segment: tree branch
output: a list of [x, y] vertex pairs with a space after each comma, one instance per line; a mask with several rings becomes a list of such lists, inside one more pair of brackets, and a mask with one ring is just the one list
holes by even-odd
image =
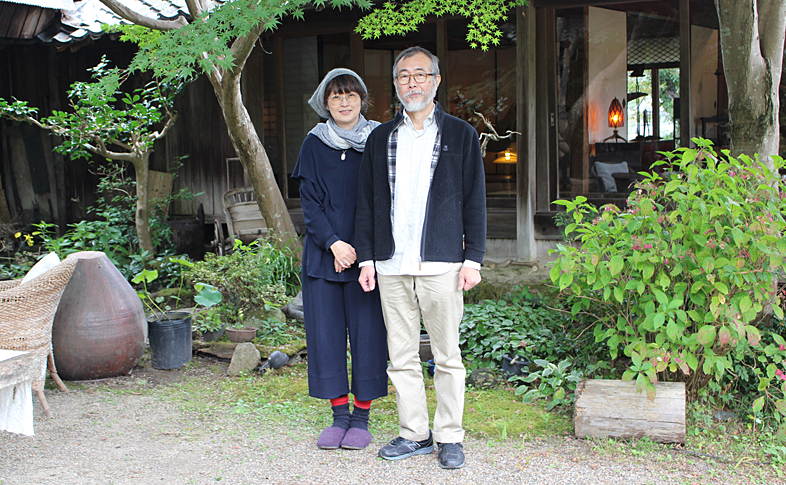
[[119, 140], [113, 139], [108, 139], [109, 143], [115, 145], [119, 146], [129, 151], [133, 151], [133, 149], [132, 145], [126, 143]]
[[174, 30], [182, 27], [186, 25], [187, 21], [182, 15], [173, 21], [169, 21], [154, 19], [138, 14], [124, 5], [117, 2], [117, 0], [100, 0], [103, 4], [113, 12], [122, 18], [132, 23], [152, 29], [164, 31]]
[[108, 150], [103, 140], [97, 138], [95, 139], [97, 147], [86, 143], [85, 145], [88, 150], [96, 154], [110, 159], [127, 161], [131, 162], [134, 158], [133, 154], [129, 153], [116, 152]]
[[234, 65], [227, 73], [227, 82], [231, 82], [240, 77], [244, 68], [246, 62], [263, 28], [263, 23], [261, 20], [258, 25], [250, 32], [246, 35], [235, 39], [230, 49], [233, 55]]
[[177, 114], [170, 114], [170, 117], [160, 132], [155, 132], [151, 134], [151, 139], [156, 140], [161, 138], [165, 136], [168, 131], [174, 124], [177, 118]]
[[198, 0], [186, 0], [186, 4], [190, 14], [191, 14], [192, 18], [195, 18], [205, 10], [204, 3]]
[[786, 29], [783, 28], [786, 23], [786, 10], [782, 1], [759, 1], [758, 3], [759, 17], [759, 31], [762, 53], [764, 57], [771, 65], [773, 74], [777, 74], [781, 72], [784, 52], [784, 44], [786, 36]]

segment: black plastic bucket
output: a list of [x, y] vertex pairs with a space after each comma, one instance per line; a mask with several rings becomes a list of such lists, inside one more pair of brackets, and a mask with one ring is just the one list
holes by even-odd
[[177, 369], [192, 359], [192, 342], [191, 315], [186, 312], [167, 312], [168, 319], [148, 321], [149, 342], [152, 366], [157, 369]]
[[528, 368], [530, 364], [530, 361], [522, 356], [510, 353], [503, 356], [502, 369], [504, 374], [509, 378], [515, 376], [522, 376], [528, 373]]

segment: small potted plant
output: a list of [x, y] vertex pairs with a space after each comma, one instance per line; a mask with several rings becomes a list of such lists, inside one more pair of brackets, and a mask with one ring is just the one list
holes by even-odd
[[[141, 300], [150, 311], [151, 315], [148, 319], [148, 337], [152, 366], [157, 369], [177, 369], [192, 359], [192, 344], [191, 313], [177, 310], [180, 299], [180, 295], [184, 281], [184, 277], [181, 272], [180, 282], [174, 310], [165, 305], [162, 297], [154, 298], [147, 286], [158, 278], [158, 271], [145, 269], [133, 277], [132, 282], [136, 284], [142, 284], [142, 290], [137, 292]], [[189, 261], [180, 258], [172, 259], [183, 266], [194, 265]]]
[[232, 342], [240, 343], [241, 342], [249, 342], [256, 337], [257, 329], [252, 327], [248, 327], [244, 326], [244, 318], [243, 311], [241, 308], [237, 313], [237, 320], [226, 327], [225, 332], [228, 339]]

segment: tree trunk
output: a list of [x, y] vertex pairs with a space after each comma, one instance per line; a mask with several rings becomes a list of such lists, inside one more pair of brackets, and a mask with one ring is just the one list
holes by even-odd
[[779, 90], [786, 26], [786, 0], [715, 0], [720, 24], [720, 38], [725, 77], [728, 88], [731, 147], [732, 156], [736, 156], [743, 153], [752, 157], [756, 154], [760, 154], [760, 160], [768, 166], [773, 167], [771, 155], [778, 153], [779, 145]]
[[240, 88], [240, 77], [235, 78], [233, 82], [225, 84], [216, 81], [213, 77], [209, 77], [221, 107], [232, 143], [254, 189], [259, 207], [268, 227], [275, 236], [277, 245], [282, 248], [287, 245], [294, 250], [299, 259], [303, 248], [302, 247], [282, 195], [277, 185], [269, 159], [242, 100]]
[[134, 157], [132, 161], [135, 170], [136, 180], [136, 197], [137, 199], [135, 217], [135, 225], [140, 249], [147, 252], [152, 256], [154, 249], [150, 230], [149, 219], [149, 159], [150, 151], [146, 151], [142, 155]]

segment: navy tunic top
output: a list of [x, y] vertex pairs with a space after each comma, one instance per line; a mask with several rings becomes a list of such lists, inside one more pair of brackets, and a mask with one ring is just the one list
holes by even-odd
[[[358, 183], [358, 171], [363, 154], [352, 149], [337, 150], [327, 146], [313, 134], [309, 134], [304, 141], [292, 177], [300, 182], [300, 193], [306, 228], [302, 265], [304, 273], [311, 277], [340, 282], [357, 281], [359, 276], [357, 262], [339, 274], [335, 271], [333, 254], [329, 249], [334, 242], [340, 240], [354, 246], [354, 230]], [[345, 160], [340, 158], [345, 153]]]

